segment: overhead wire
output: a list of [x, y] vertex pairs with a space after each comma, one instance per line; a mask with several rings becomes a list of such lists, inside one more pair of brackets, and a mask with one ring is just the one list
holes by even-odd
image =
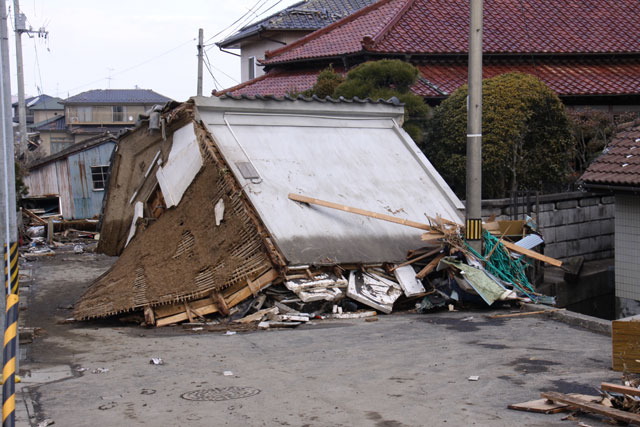
[[[191, 43], [196, 40], [196, 38], [192, 38], [183, 43], [148, 59], [130, 67], [116, 72], [110, 75], [113, 77], [132, 70], [153, 61], [170, 53], [186, 45]], [[88, 86], [101, 81], [105, 78], [101, 78], [66, 90], [66, 92], [72, 92], [77, 89]]]
[[250, 14], [253, 9], [263, 0], [258, 0], [252, 7], [239, 18], [235, 21], [214, 35], [205, 40], [205, 43], [215, 38], [229, 29], [235, 25], [249, 14]]

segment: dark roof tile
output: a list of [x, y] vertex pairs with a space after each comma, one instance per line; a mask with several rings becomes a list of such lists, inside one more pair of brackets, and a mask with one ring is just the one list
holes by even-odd
[[593, 161], [582, 176], [580, 180], [584, 182], [588, 185], [591, 184], [632, 186], [636, 187], [640, 186], [640, 121], [636, 120], [635, 122], [621, 126], [621, 128], [604, 151], [602, 155]]
[[172, 100], [151, 90], [147, 89], [97, 89], [95, 90], [90, 90], [68, 98], [63, 101], [64, 104], [154, 104], [163, 104]]

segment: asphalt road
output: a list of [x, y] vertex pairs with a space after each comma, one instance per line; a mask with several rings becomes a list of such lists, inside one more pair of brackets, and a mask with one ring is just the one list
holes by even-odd
[[[69, 308], [94, 277], [105, 271], [114, 259], [90, 254], [61, 254], [29, 263], [34, 277], [27, 296], [26, 325], [43, 329], [45, 334], [24, 347], [28, 358], [20, 365], [26, 380], [19, 393], [32, 425], [49, 418], [58, 426], [347, 426], [569, 426], [582, 421], [592, 426], [607, 425], [602, 418], [581, 415], [577, 421], [560, 421], [566, 414], [544, 415], [508, 410], [506, 405], [539, 398], [541, 390], [598, 394], [594, 387], [605, 381], [619, 381], [620, 375], [610, 369], [610, 338], [539, 316], [492, 320], [485, 316], [491, 312], [444, 312], [422, 315], [398, 314], [380, 317], [375, 323], [360, 320], [317, 321], [294, 330], [260, 331], [225, 335], [221, 332], [192, 332], [179, 327], [152, 329], [111, 321], [56, 324], [71, 315]], [[149, 364], [153, 357], [163, 359], [164, 365]], [[469, 376], [479, 376], [479, 381], [468, 381]]]

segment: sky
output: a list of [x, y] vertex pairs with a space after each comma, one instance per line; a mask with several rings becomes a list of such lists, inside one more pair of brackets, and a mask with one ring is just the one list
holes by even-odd
[[[300, 0], [107, 0], [21, 0], [20, 8], [27, 18], [27, 27], [31, 26], [35, 30], [44, 27], [48, 34], [47, 38], [22, 36], [25, 91], [27, 97], [42, 94], [66, 98], [91, 89], [124, 89], [137, 87], [152, 90], [178, 101], [184, 101], [196, 94], [197, 78], [197, 45], [198, 29], [203, 28], [206, 51], [211, 67], [204, 67], [203, 92], [207, 96], [213, 89], [231, 87], [240, 81], [240, 65], [238, 57], [222, 52], [213, 43], [231, 35], [238, 24], [246, 24], [281, 10]], [[8, 0], [12, 94], [17, 95], [17, 79], [13, 14], [14, 6], [13, 0]], [[228, 27], [242, 17], [236, 26]]]

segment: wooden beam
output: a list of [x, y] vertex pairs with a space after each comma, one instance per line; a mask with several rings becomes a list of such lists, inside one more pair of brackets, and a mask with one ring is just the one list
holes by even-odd
[[430, 225], [413, 221], [407, 220], [384, 214], [369, 211], [357, 208], [326, 201], [305, 196], [292, 193], [288, 194], [289, 199], [299, 202], [317, 205], [360, 215], [399, 224], [424, 230], [429, 230], [433, 229]]
[[596, 403], [587, 402], [581, 399], [557, 392], [543, 392], [540, 396], [557, 403], [564, 403], [579, 409], [581, 411], [602, 415], [631, 424], [640, 425], [640, 415], [612, 408]]
[[412, 259], [398, 265], [396, 265], [389, 270], [392, 272], [399, 268], [409, 265], [418, 261], [429, 257], [438, 254], [441, 250], [440, 246], [438, 248]]
[[557, 309], [552, 309], [535, 311], [523, 312], [504, 314], [486, 316], [489, 318], [493, 319], [500, 318], [519, 317], [533, 315], [549, 313], [553, 312], [567, 310], [564, 308], [555, 308]]
[[32, 219], [36, 221], [38, 224], [43, 225], [47, 225], [47, 221], [44, 220], [29, 210], [30, 209], [23, 208], [22, 212], [23, 212]]
[[446, 256], [445, 254], [441, 254], [437, 256], [419, 272], [416, 274], [416, 278], [421, 280], [422, 279], [432, 272], [437, 266], [440, 261], [441, 260]]
[[640, 397], [640, 389], [633, 387], [603, 382], [601, 385], [601, 389], [607, 391], [615, 392], [633, 396], [637, 396]]
[[558, 267], [562, 266], [562, 262], [553, 258], [543, 255], [531, 250], [527, 249], [506, 241], [500, 239], [500, 241], [504, 246], [512, 251], [549, 264]]
[[[214, 313], [219, 311], [219, 307], [217, 303], [212, 303], [212, 299], [208, 297], [191, 303], [191, 313], [201, 316]], [[228, 295], [223, 291], [221, 295], [226, 303], [227, 308], [231, 308], [253, 295], [247, 285], [245, 287], [234, 293]], [[165, 317], [156, 320], [156, 326], [159, 327], [180, 322], [189, 319], [188, 315], [182, 306], [182, 312]], [[261, 290], [279, 276], [275, 270], [271, 269], [252, 282]], [[157, 309], [156, 312], [159, 316]], [[204, 303], [207, 305], [202, 305]]]

